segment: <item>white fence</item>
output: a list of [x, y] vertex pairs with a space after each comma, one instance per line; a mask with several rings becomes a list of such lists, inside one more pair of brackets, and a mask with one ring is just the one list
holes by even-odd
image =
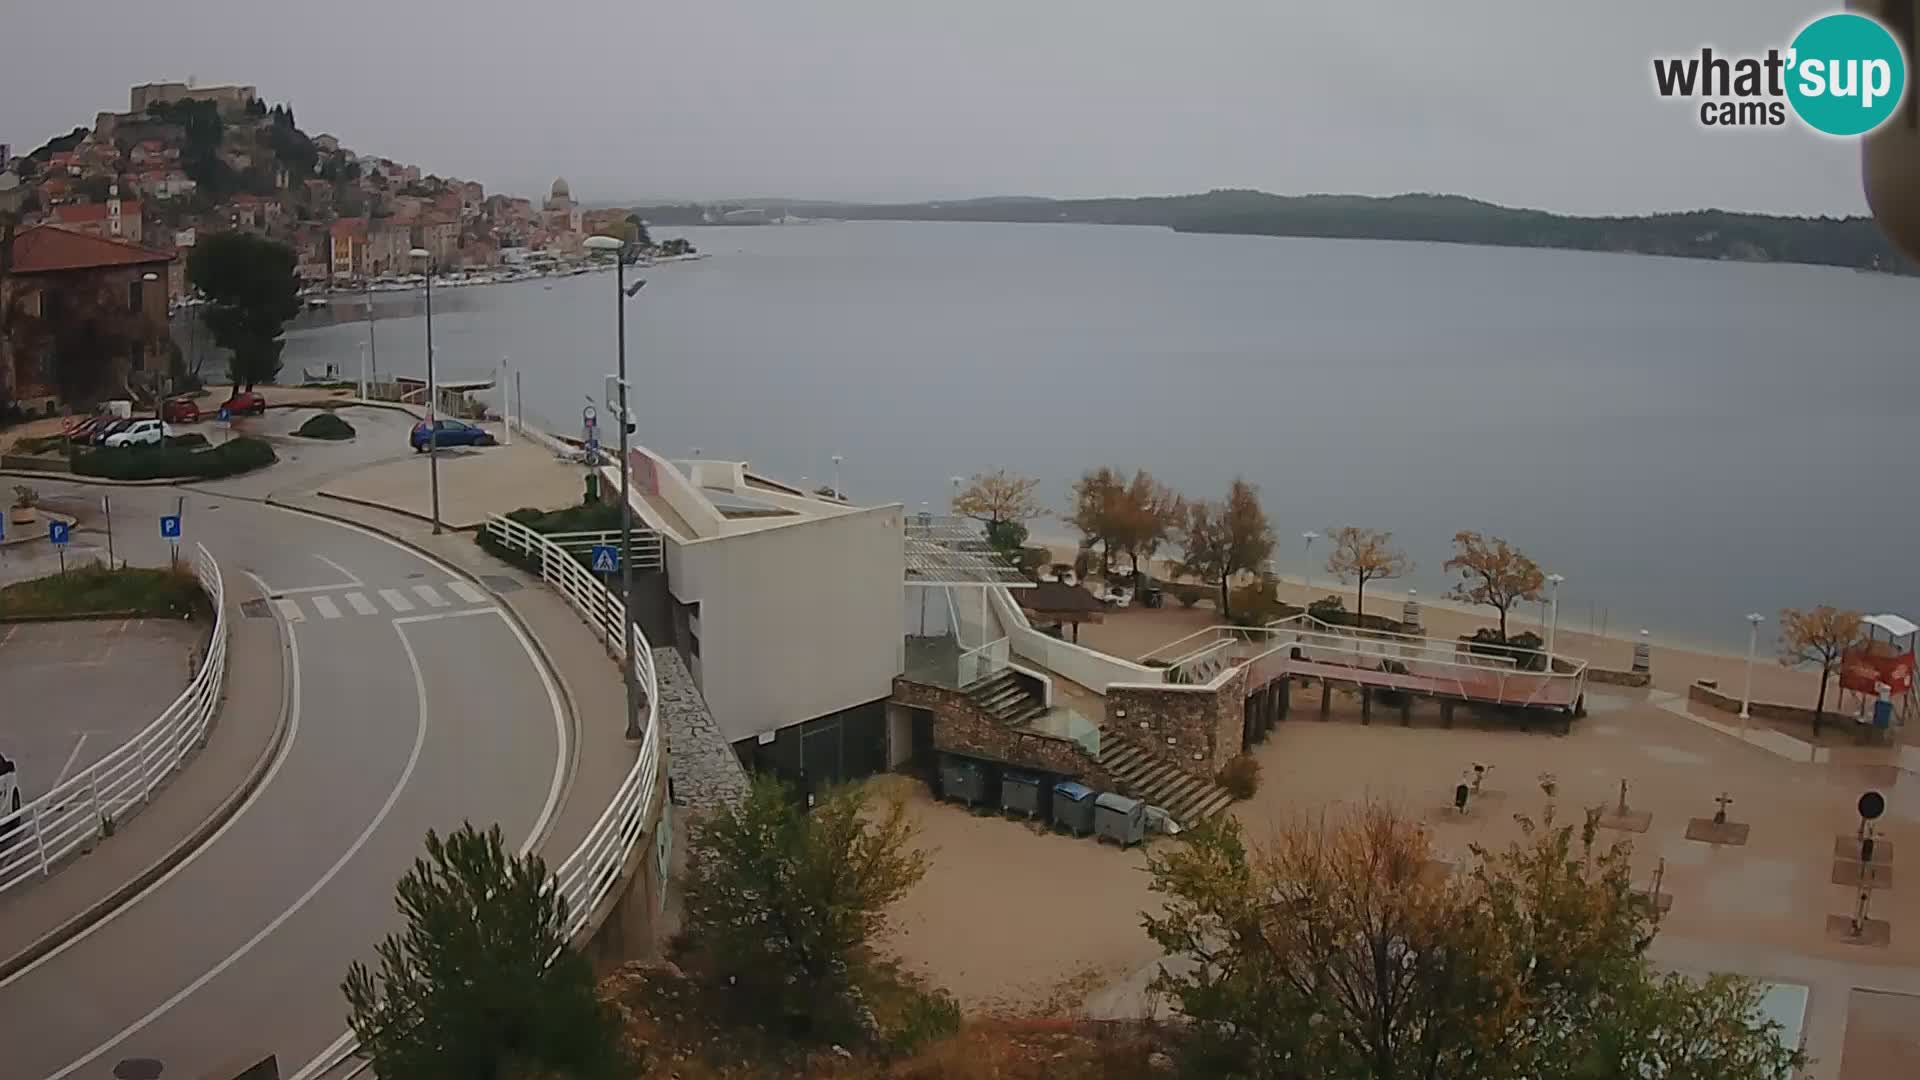
[[1164, 682], [1163, 670], [1114, 657], [1043, 633], [1033, 627], [1005, 587], [989, 587], [989, 594], [995, 613], [1010, 640], [1011, 652], [1047, 670], [1061, 675], [1103, 696], [1108, 686], [1117, 683], [1130, 685]]
[[[659, 762], [660, 728], [657, 712], [657, 684], [650, 647], [636, 625], [632, 630], [635, 646], [632, 660], [636, 679], [645, 697], [644, 734], [638, 759], [584, 839], [555, 871], [560, 892], [569, 904], [569, 937], [583, 928], [596, 907], [610, 894], [625, 863], [651, 823], [646, 816], [655, 794]], [[624, 606], [572, 554], [542, 535], [504, 517], [491, 515], [484, 526], [487, 534], [506, 547], [538, 559], [542, 579], [564, 597], [590, 626], [594, 627], [611, 655], [618, 659], [624, 654], [623, 634]]]
[[88, 848], [100, 837], [127, 820], [151, 797], [153, 790], [203, 742], [221, 695], [227, 654], [228, 624], [223, 608], [224, 588], [220, 569], [203, 545], [198, 545], [193, 570], [214, 607], [214, 626], [205, 657], [186, 689], [153, 721], [132, 738], [21, 808], [0, 815], [0, 891], [51, 873], [54, 866], [75, 851]]

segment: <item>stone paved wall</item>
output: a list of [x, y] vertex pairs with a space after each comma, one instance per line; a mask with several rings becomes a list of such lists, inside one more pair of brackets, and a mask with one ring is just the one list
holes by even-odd
[[1243, 665], [1227, 677], [1218, 689], [1114, 685], [1107, 688], [1107, 726], [1134, 741], [1144, 749], [1193, 774], [1211, 777], [1241, 751], [1248, 673]]
[[718, 728], [689, 671], [674, 648], [662, 647], [652, 650], [659, 698], [658, 709], [669, 751], [669, 770], [676, 802], [696, 810], [739, 804], [751, 786], [745, 770]]
[[897, 677], [894, 681], [893, 703], [928, 710], [934, 715], [934, 739], [937, 749], [1073, 778], [1101, 790], [1118, 790], [1118, 783], [1077, 741], [1010, 727], [981, 710], [965, 693]]

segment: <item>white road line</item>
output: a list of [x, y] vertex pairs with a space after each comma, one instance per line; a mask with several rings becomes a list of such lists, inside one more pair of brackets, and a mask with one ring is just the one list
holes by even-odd
[[305, 615], [295, 600], [284, 598], [275, 598], [274, 603], [288, 622], [293, 623], [304, 622]]
[[397, 624], [410, 624], [430, 622], [473, 616], [499, 613], [500, 609], [495, 606], [487, 606], [401, 617], [391, 620]]
[[88, 733], [82, 731], [73, 749], [49, 791], [57, 790], [69, 775], [88, 737]]
[[452, 580], [447, 583], [447, 588], [462, 599], [471, 604], [480, 604], [489, 602], [487, 596], [478, 589], [464, 581]]
[[315, 553], [313, 557], [333, 568], [344, 576], [351, 585], [357, 586], [363, 584], [359, 578], [339, 563], [325, 556]]
[[384, 822], [408, 784], [422, 753], [429, 722], [425, 681], [417, 656], [404, 631], [397, 629], [414, 675], [416, 686], [417, 720], [416, 735], [411, 752], [400, 776], [378, 812], [349, 847], [294, 903], [221, 961], [155, 1008], [86, 1055], [50, 1076], [47, 1080], [63, 1080], [147, 1027], [244, 957], [298, 912], [345, 867]]
[[431, 607], [436, 608], [450, 607], [450, 602], [445, 599], [433, 586], [426, 584], [412, 586], [412, 591]]
[[[0, 979], [0, 990], [26, 976], [104, 928], [187, 869], [218, 842], [224, 834], [242, 820], [250, 808], [265, 794], [292, 751], [299, 733], [301, 714], [300, 698], [301, 684], [298, 638], [290, 624], [287, 629], [288, 667], [288, 730], [279, 752], [259, 784], [229, 819], [179, 863], [138, 893], [94, 923], [4, 979]], [[268, 586], [259, 576], [244, 570], [264, 593]]]
[[330, 597], [323, 595], [315, 595], [308, 600], [324, 619], [337, 619], [341, 617], [342, 613]]
[[357, 614], [363, 616], [377, 614], [378, 609], [363, 593], [357, 592], [346, 593], [344, 598]]
[[382, 598], [394, 611], [401, 612], [413, 610], [414, 604], [399, 591], [394, 589], [380, 589], [379, 593]]
[[348, 589], [363, 587], [360, 582], [343, 582], [334, 584], [273, 589], [274, 593], [282, 595], [298, 595], [333, 592]]

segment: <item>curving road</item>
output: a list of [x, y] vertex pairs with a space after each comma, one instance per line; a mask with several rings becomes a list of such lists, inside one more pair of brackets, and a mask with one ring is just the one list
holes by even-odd
[[[288, 735], [261, 786], [209, 843], [112, 916], [0, 984], [0, 1074], [10, 1077], [108, 1078], [125, 1059], [158, 1059], [167, 1078], [190, 1077], [252, 1055], [277, 1054], [282, 1076], [295, 1076], [345, 1030], [339, 983], [350, 959], [371, 957], [374, 941], [398, 925], [392, 886], [419, 853], [426, 830], [498, 822], [512, 845], [533, 844], [555, 812], [569, 771], [568, 727], [556, 684], [530, 644], [478, 583], [377, 534], [223, 494], [123, 488], [112, 491], [118, 554], [137, 563], [164, 560], [156, 519], [184, 496], [188, 539], [208, 545], [233, 589], [244, 574], [277, 599], [257, 617], [278, 618], [288, 650]], [[43, 499], [98, 502], [100, 489], [42, 482]], [[76, 549], [99, 538], [76, 533]]]

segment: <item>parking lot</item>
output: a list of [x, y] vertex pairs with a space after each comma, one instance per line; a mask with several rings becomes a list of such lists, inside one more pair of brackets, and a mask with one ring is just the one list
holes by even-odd
[[0, 687], [5, 687], [4, 705], [0, 707], [0, 751], [17, 763], [23, 800], [30, 801], [107, 754], [153, 720], [188, 685], [190, 661], [205, 647], [206, 623], [148, 619], [0, 624]]

